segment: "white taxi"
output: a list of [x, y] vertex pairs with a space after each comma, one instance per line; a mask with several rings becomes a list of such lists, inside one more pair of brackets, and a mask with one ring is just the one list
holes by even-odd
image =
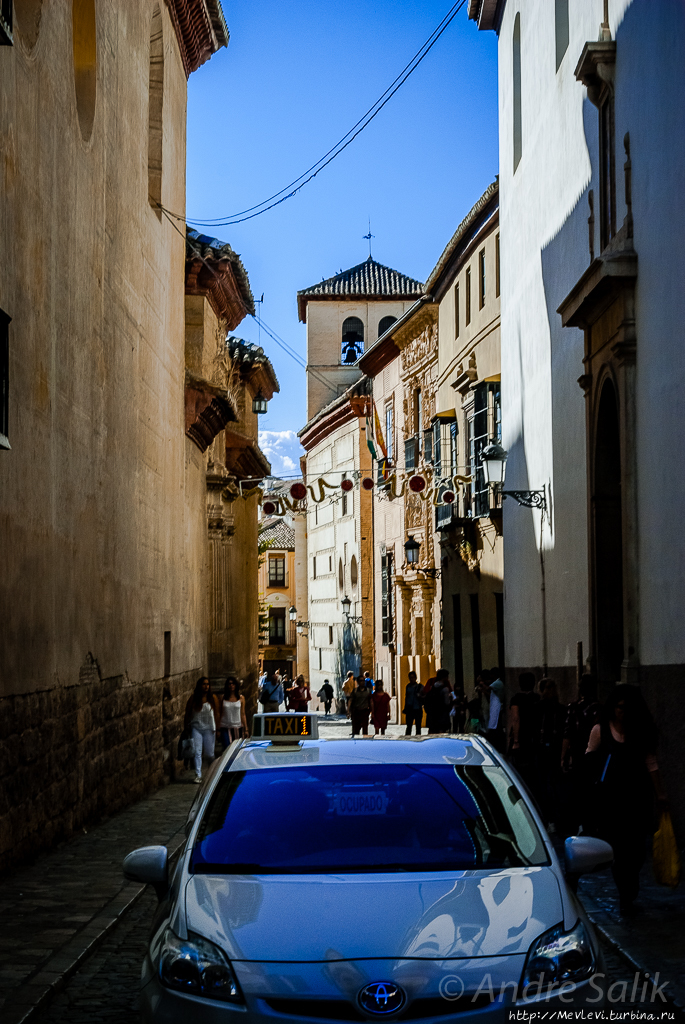
[[[510, 766], [484, 740], [469, 736], [433, 736], [397, 739], [318, 739], [316, 715], [255, 715], [253, 738], [235, 742], [216, 763], [190, 810], [184, 847], [169, 861], [165, 847], [147, 847], [130, 853], [124, 863], [125, 877], [154, 885], [160, 901], [142, 971], [141, 1015], [148, 1024], [307, 1022], [398, 1020], [430, 1022], [504, 1020], [520, 1006], [601, 1008], [604, 996], [597, 978], [600, 956], [595, 936], [571, 890], [531, 800]], [[611, 848], [597, 839], [577, 837], [566, 841], [567, 872], [579, 874], [611, 859]]]

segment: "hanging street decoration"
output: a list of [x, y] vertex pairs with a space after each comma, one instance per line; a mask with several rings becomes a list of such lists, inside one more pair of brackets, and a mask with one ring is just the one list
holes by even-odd
[[[247, 491], [242, 491], [243, 498], [259, 493], [262, 510], [267, 515], [285, 515], [289, 512], [304, 513], [309, 501], [317, 504], [335, 497], [329, 492], [334, 491], [349, 493], [357, 486], [369, 492], [375, 488], [373, 476], [363, 476], [358, 470], [352, 474], [354, 479], [346, 477], [338, 483], [332, 483], [320, 476], [311, 484], [306, 485], [301, 481], [292, 482], [288, 492], [263, 493], [260, 487], [254, 487]], [[457, 475], [437, 480], [431, 484], [431, 473], [429, 468], [427, 475], [413, 472], [409, 475], [395, 470], [380, 480], [380, 497], [391, 500], [402, 497], [407, 490], [423, 501], [429, 501], [435, 506], [452, 504], [456, 501], [458, 488], [471, 482], [471, 477], [467, 475]], [[386, 460], [377, 460], [379, 464], [387, 464]]]

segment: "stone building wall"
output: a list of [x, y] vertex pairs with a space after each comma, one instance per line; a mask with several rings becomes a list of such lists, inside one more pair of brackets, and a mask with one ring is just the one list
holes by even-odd
[[5, 698], [0, 707], [0, 871], [33, 857], [100, 817], [111, 814], [176, 775], [176, 749], [186, 702], [196, 680], [196, 672], [138, 683], [121, 676], [101, 679], [96, 662], [85, 664], [74, 684]]
[[[40, 16], [30, 34], [18, 11], [15, 45], [0, 52], [0, 148], [0, 248], [13, 256], [0, 264], [0, 307], [10, 318], [10, 450], [0, 451], [0, 549], [4, 553], [0, 586], [0, 718], [2, 758], [0, 867], [31, 855], [103, 813], [109, 813], [161, 781], [178, 732], [178, 706], [207, 661], [204, 578], [206, 557], [205, 466], [184, 434], [184, 238], [148, 197], [153, 184], [167, 209], [184, 212], [187, 76], [167, 2], [32, 4]], [[154, 148], [154, 175], [149, 174], [149, 157]]]

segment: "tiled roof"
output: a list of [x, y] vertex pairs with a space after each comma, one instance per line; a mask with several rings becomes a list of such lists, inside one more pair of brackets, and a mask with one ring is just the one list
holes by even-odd
[[198, 232], [192, 228], [186, 227], [189, 255], [200, 257], [211, 265], [226, 260], [228, 261], [239, 289], [241, 297], [247, 313], [254, 315], [255, 311], [254, 300], [247, 273], [239, 255], [234, 251], [230, 245], [218, 239]]
[[261, 347], [245, 341], [235, 336], [229, 335], [226, 340], [226, 347], [233, 362], [241, 369], [246, 369], [261, 365], [272, 380], [273, 391], [279, 391], [280, 389], [272, 363]]
[[196, 70], [220, 48], [228, 45], [229, 35], [224, 16], [219, 0], [166, 0], [178, 42], [186, 77]]
[[298, 292], [298, 310], [300, 318], [304, 323], [306, 303], [308, 299], [352, 297], [381, 298], [393, 298], [418, 297], [424, 292], [422, 283], [380, 263], [370, 257], [360, 264]]
[[295, 532], [294, 528], [280, 518], [272, 518], [264, 521], [260, 534], [260, 541], [271, 541], [270, 549], [283, 550], [295, 550]]

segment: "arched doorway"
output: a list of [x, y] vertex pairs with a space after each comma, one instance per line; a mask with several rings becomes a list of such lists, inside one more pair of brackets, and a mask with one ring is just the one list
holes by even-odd
[[597, 675], [599, 683], [610, 684], [620, 681], [624, 650], [623, 591], [623, 553], [620, 432], [616, 393], [613, 383], [608, 378], [602, 386], [596, 422], [594, 444], [593, 513], [593, 561], [594, 649]]

